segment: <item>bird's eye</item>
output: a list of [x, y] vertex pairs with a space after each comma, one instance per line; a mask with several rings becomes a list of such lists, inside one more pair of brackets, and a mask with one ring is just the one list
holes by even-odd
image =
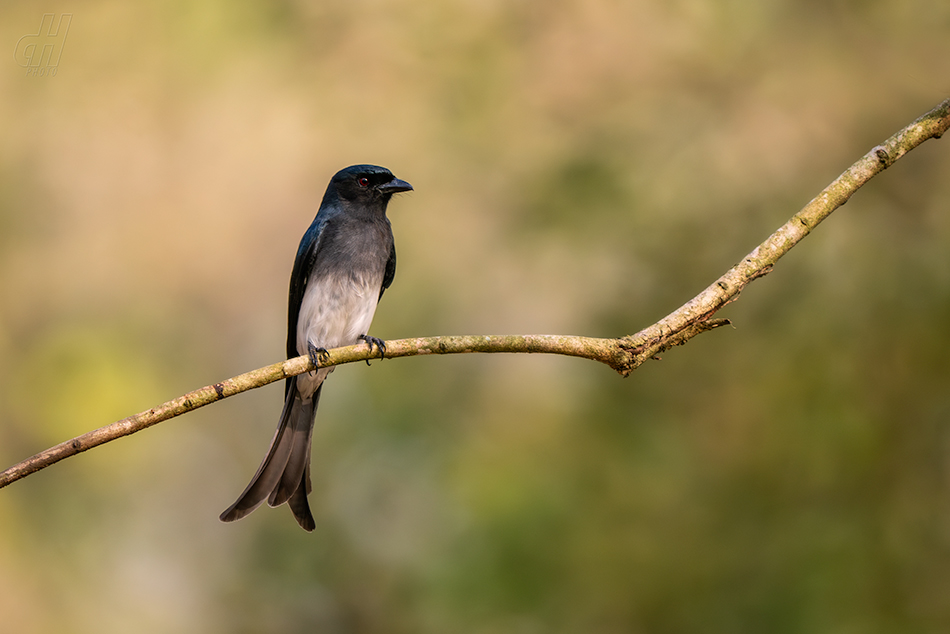
[[369, 183], [369, 179], [365, 177], [360, 177], [357, 181], [360, 187], [367, 187]]

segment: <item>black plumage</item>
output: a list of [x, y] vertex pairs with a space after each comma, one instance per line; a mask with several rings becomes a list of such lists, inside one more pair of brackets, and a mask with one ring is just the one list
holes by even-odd
[[[342, 170], [331, 179], [318, 212], [299, 245], [290, 282], [288, 314], [287, 358], [308, 354], [315, 363], [325, 350], [364, 341], [383, 350], [384, 342], [367, 334], [377, 303], [394, 279], [396, 261], [393, 237], [386, 210], [393, 193], [412, 190], [411, 184], [396, 178], [388, 169], [370, 165], [355, 165]], [[310, 490], [310, 455], [315, 415], [324, 380], [334, 368], [324, 368], [286, 379], [285, 400], [278, 427], [267, 454], [248, 486], [233, 505], [221, 514], [221, 521], [234, 521], [250, 513], [266, 499], [271, 507], [287, 502], [300, 526], [309, 531], [316, 527], [307, 499]]]

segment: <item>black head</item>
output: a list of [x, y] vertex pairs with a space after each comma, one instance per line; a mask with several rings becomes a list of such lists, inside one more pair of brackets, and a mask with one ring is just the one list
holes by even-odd
[[410, 191], [414, 188], [407, 182], [396, 178], [387, 168], [371, 165], [354, 165], [341, 170], [335, 174], [331, 180], [327, 190], [327, 197], [333, 192], [343, 200], [366, 204], [381, 203], [385, 206], [393, 194], [399, 192]]

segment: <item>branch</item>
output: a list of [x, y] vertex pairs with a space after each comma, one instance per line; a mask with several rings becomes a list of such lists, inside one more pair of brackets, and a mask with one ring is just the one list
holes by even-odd
[[[950, 126], [950, 100], [949, 98], [878, 146], [874, 147], [740, 262], [695, 297], [665, 318], [633, 335], [615, 339], [552, 335], [448, 336], [394, 340], [386, 342], [386, 357], [391, 358], [430, 354], [450, 354], [474, 352], [549, 353], [579, 357], [603, 362], [625, 377], [649, 359], [706, 331], [728, 324], [728, 320], [711, 318], [717, 311], [736, 298], [750, 282], [769, 273], [777, 261], [869, 180], [926, 140], [940, 137]], [[0, 473], [0, 488], [68, 457], [233, 395], [315, 369], [305, 355], [255, 370], [191, 392], [156, 407], [61, 443], [15, 465]], [[379, 351], [360, 344], [331, 350], [320, 368], [379, 357]]]

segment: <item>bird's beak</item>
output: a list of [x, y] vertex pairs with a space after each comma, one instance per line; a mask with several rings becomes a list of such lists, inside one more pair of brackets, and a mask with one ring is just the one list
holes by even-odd
[[413, 189], [412, 185], [405, 181], [394, 177], [392, 180], [387, 183], [378, 186], [378, 190], [385, 194], [393, 194], [399, 192], [412, 191]]

